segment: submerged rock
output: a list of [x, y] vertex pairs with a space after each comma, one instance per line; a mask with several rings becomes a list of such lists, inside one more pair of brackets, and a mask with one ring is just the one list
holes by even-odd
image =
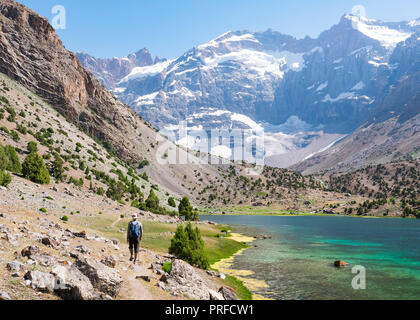
[[342, 267], [348, 266], [349, 264], [343, 261], [339, 260], [340, 261], [336, 261], [334, 262], [334, 266], [339, 268]]

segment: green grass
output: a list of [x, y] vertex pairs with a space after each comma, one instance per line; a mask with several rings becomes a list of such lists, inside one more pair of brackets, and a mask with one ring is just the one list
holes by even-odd
[[243, 282], [234, 277], [227, 275], [226, 274], [226, 278], [223, 282], [228, 286], [234, 289], [235, 292], [240, 300], [248, 300], [246, 301], [252, 300], [252, 294], [248, 288], [243, 284]]

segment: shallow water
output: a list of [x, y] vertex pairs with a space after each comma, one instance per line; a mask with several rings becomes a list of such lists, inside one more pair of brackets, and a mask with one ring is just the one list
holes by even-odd
[[[420, 299], [420, 221], [399, 219], [369, 219], [342, 217], [308, 217], [250, 216], [202, 216], [201, 220], [209, 220], [234, 226], [236, 231], [251, 236], [265, 234], [272, 236], [272, 239], [254, 241], [249, 249], [234, 259], [233, 268], [254, 271], [252, 278], [264, 280], [270, 288], [256, 293], [275, 299]], [[355, 290], [352, 286], [352, 280], [355, 276], [351, 270], [356, 264], [366, 268], [366, 290]], [[338, 269], [333, 266], [334, 260], [343, 260], [350, 263], [349, 267]]]

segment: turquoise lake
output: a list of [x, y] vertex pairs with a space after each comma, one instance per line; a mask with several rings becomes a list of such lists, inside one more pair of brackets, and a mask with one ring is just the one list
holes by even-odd
[[[296, 217], [262, 216], [201, 216], [201, 220], [209, 220], [234, 227], [234, 231], [251, 236], [264, 234], [269, 235], [272, 239], [254, 241], [242, 255], [235, 257], [233, 268], [253, 271], [255, 273], [251, 278], [263, 280], [271, 287], [258, 293], [270, 298], [292, 300], [319, 300], [332, 299], [336, 300], [377, 299], [420, 299], [420, 221], [411, 219], [370, 219], [343, 217], [312, 217], [308, 216]], [[352, 286], [352, 279], [357, 275], [352, 273], [352, 268], [357, 265], [363, 266], [366, 270], [366, 290], [355, 290]], [[344, 268], [335, 268], [332, 263], [337, 260], [344, 260], [351, 265]]]

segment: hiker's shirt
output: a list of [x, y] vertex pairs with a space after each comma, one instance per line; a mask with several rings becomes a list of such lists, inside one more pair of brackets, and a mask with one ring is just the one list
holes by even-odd
[[143, 229], [142, 224], [138, 221], [131, 221], [128, 226], [127, 235], [127, 239], [131, 239], [135, 238], [135, 235], [132, 235], [131, 232], [131, 228], [134, 223], [135, 226], [136, 224], [139, 231], [139, 239], [141, 239], [143, 235]]

